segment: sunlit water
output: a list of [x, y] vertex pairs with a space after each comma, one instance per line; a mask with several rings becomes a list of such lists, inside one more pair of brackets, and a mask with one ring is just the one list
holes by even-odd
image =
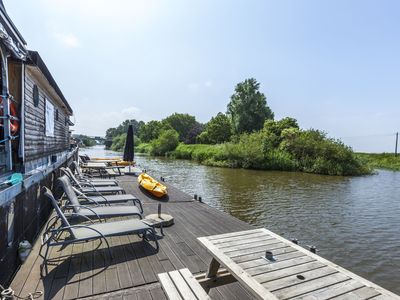
[[[396, 293], [400, 292], [400, 172], [378, 171], [376, 175], [359, 177], [341, 177], [325, 176], [292, 172], [262, 171], [208, 167], [184, 160], [176, 160], [138, 155], [134, 158], [138, 164], [152, 175], [165, 177], [168, 182], [188, 193], [202, 196], [204, 202], [251, 224], [265, 227], [288, 238], [297, 238], [302, 246], [315, 245], [319, 250], [318, 254]], [[100, 145], [83, 151], [94, 157], [115, 156], [119, 153], [105, 151]]]

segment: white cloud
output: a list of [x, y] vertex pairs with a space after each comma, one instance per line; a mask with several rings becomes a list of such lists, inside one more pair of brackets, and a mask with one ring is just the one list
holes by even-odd
[[63, 45], [70, 48], [76, 48], [80, 46], [80, 43], [78, 39], [75, 35], [71, 33], [65, 34], [59, 33], [55, 33], [55, 38]]

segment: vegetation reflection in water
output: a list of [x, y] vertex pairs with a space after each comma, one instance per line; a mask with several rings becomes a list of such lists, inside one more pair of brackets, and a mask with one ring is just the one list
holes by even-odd
[[[356, 177], [326, 176], [294, 172], [262, 171], [208, 167], [184, 160], [177, 160], [139, 155], [135, 160], [152, 175], [165, 177], [168, 182], [190, 194], [200, 194], [206, 203], [251, 224], [265, 227], [288, 238], [298, 238], [302, 246], [316, 245], [319, 250], [318, 254], [339, 264], [362, 276], [400, 294], [400, 274], [396, 271], [400, 270], [400, 224], [399, 220], [400, 210], [400, 172], [380, 171], [375, 175]], [[106, 152], [100, 147], [84, 150], [93, 156], [114, 156], [119, 154], [111, 151]]]

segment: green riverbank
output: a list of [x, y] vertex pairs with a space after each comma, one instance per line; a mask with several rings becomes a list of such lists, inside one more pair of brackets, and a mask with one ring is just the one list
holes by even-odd
[[[313, 151], [309, 149], [309, 154], [302, 152], [297, 156], [293, 153], [276, 149], [268, 151], [263, 151], [261, 142], [254, 136], [249, 136], [244, 140], [234, 143], [227, 143], [214, 145], [198, 144], [187, 145], [182, 143], [177, 146], [175, 150], [167, 152], [166, 156], [178, 159], [186, 159], [210, 166], [251, 169], [269, 170], [295, 171], [331, 175], [363, 175], [370, 174], [372, 169], [368, 167], [365, 161], [360, 159], [352, 152], [345, 148], [339, 147], [331, 148], [336, 145], [331, 143], [325, 148], [319, 147]], [[136, 149], [137, 152], [152, 154], [152, 148], [151, 144], [140, 144]]]
[[400, 156], [395, 157], [393, 153], [355, 153], [356, 157], [362, 161], [372, 169], [384, 169], [396, 171], [400, 171]]

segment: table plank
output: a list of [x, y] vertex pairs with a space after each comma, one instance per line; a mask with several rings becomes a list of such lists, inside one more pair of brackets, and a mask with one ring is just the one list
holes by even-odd
[[258, 232], [255, 232], [243, 235], [232, 236], [220, 238], [214, 240], [210, 240], [214, 245], [230, 242], [241, 240], [249, 239], [257, 237], [267, 237], [272, 238], [269, 234], [256, 231]]
[[250, 234], [257, 233], [266, 234], [263, 227], [258, 229], [254, 229], [241, 231], [228, 233], [224, 234], [215, 235], [207, 237], [209, 241], [213, 241], [218, 240], [225, 238], [232, 237], [242, 236]]
[[[235, 262], [239, 264], [245, 262], [260, 258], [264, 253], [265, 255], [265, 251], [263, 248], [263, 250], [252, 253], [245, 253], [239, 256], [233, 257], [232, 258]], [[274, 250], [273, 252], [274, 256], [278, 257], [281, 256], [286, 256], [290, 257], [292, 253], [293, 257], [304, 256], [305, 254], [296, 250], [291, 247], [285, 247], [283, 248], [279, 248]]]
[[302, 295], [298, 297], [292, 298], [292, 300], [325, 300], [334, 298], [335, 300], [337, 295], [341, 295], [343, 296], [342, 300], [347, 299], [347, 295], [351, 294], [351, 292], [365, 286], [363, 284], [353, 279], [343, 282], [312, 292]]
[[294, 266], [265, 273], [254, 276], [254, 279], [261, 283], [262, 284], [269, 281], [274, 280], [280, 279], [285, 277], [298, 274], [304, 272], [324, 267], [325, 265], [317, 261], [313, 261], [311, 262]]
[[311, 281], [302, 283], [277, 290], [274, 294], [280, 299], [287, 299], [295, 297], [300, 295], [318, 290], [340, 282], [346, 281], [351, 279], [349, 277], [341, 273], [334, 273], [336, 274], [329, 275], [316, 280]]
[[263, 286], [267, 288], [268, 290], [273, 291], [280, 289], [285, 288], [289, 286], [300, 284], [305, 284], [306, 282], [322, 278], [322, 277], [336, 273], [338, 273], [338, 271], [325, 265], [324, 267], [311, 270], [307, 270], [296, 274], [292, 274], [289, 272], [285, 273], [286, 269], [282, 270], [283, 278], [278, 279], [263, 283]]
[[219, 247], [219, 249], [223, 252], [227, 254], [230, 252], [236, 251], [244, 249], [251, 249], [259, 247], [264, 247], [265, 251], [266, 250], [268, 249], [268, 245], [271, 245], [281, 243], [279, 240], [275, 239], [269, 239], [267, 240], [260, 240], [251, 242], [244, 244], [237, 245], [225, 247], [223, 248]]
[[[219, 248], [222, 249], [231, 247], [235, 246], [239, 246], [245, 244], [263, 241], [276, 240], [276, 239], [268, 235], [261, 235], [257, 236], [249, 236], [251, 237], [246, 236], [246, 238], [237, 239], [232, 241], [224, 242], [219, 242], [218, 245]], [[212, 243], [216, 245], [217, 243]]]

